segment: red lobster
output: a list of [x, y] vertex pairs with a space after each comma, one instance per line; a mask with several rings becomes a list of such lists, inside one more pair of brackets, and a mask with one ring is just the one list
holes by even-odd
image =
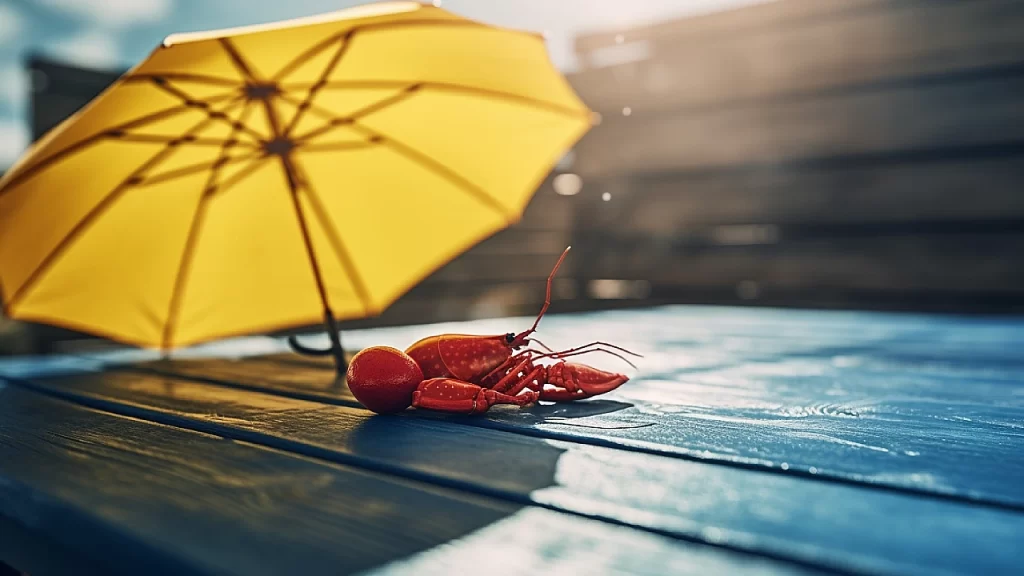
[[[565, 362], [564, 358], [592, 352], [604, 352], [630, 362], [608, 348], [639, 356], [620, 347], [600, 342], [556, 352], [531, 337], [550, 304], [552, 280], [569, 250], [565, 249], [548, 278], [545, 302], [533, 325], [523, 332], [489, 336], [454, 334], [435, 335], [420, 340], [404, 351], [422, 370], [424, 379], [412, 394], [413, 407], [460, 413], [484, 413], [494, 404], [528, 405], [540, 400], [560, 402], [587, 398], [614, 390], [628, 380], [626, 375], [602, 371], [585, 365]], [[548, 366], [533, 363], [543, 357], [558, 361]], [[546, 351], [529, 348], [532, 341], [544, 347]]]

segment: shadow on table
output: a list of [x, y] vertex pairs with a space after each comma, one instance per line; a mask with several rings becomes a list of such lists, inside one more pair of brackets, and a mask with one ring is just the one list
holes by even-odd
[[569, 418], [582, 418], [608, 414], [633, 407], [633, 404], [617, 401], [598, 399], [586, 400], [568, 403], [538, 404], [522, 411], [521, 414], [526, 417], [532, 417], [540, 423], [544, 420], [550, 418], [564, 419]]
[[474, 491], [499, 490], [526, 499], [531, 492], [555, 485], [559, 458], [566, 451], [540, 439], [498, 432], [484, 428], [445, 425], [453, 420], [474, 417], [422, 412], [368, 417], [346, 433], [343, 440], [353, 453], [375, 456], [381, 461], [402, 467], [407, 471], [432, 475], [434, 483], [441, 477], [443, 484], [471, 483]]

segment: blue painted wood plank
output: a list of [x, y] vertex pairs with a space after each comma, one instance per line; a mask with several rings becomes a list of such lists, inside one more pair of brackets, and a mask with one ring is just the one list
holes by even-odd
[[[593, 403], [496, 413], [467, 422], [506, 430], [720, 462], [762, 467], [841, 481], [864, 483], [1024, 509], [1024, 451], [1024, 321], [1019, 318], [983, 318], [927, 315], [722, 308], [670, 307], [655, 309], [546, 317], [538, 334], [555, 348], [577, 345], [592, 338], [611, 341], [645, 354], [632, 381], [604, 398], [623, 410], [608, 411]], [[156, 365], [161, 369], [309, 399], [353, 405], [355, 399], [333, 384], [331, 372], [297, 364], [254, 360], [231, 363], [214, 359], [196, 363]], [[421, 337], [438, 332], [502, 333], [528, 327], [529, 319], [507, 319], [429, 326], [400, 327], [347, 333], [345, 341], [356, 347], [382, 343], [402, 348]], [[586, 360], [599, 367], [623, 370], [616, 360], [594, 355]]]
[[706, 552], [699, 554], [666, 553], [661, 539], [640, 537], [641, 533], [633, 529], [591, 521], [581, 521], [528, 506], [510, 517], [460, 539], [456, 545], [438, 547], [369, 572], [374, 575], [446, 576], [456, 574], [473, 574], [529, 576], [540, 574], [604, 574], [650, 576], [678, 575], [683, 576], [703, 576], [711, 574], [823, 574], [817, 571], [780, 567], [755, 558], [731, 557]]
[[32, 575], [43, 576], [70, 574], [114, 574], [118, 572], [101, 561], [90, 557], [64, 545], [50, 537], [34, 531], [0, 513], [0, 576], [27, 576], [29, 568]]
[[[219, 387], [184, 379], [118, 372], [77, 377], [35, 380], [29, 385], [82, 402], [140, 417], [241, 439], [295, 452], [459, 488], [508, 500], [629, 524], [664, 533], [840, 569], [876, 573], [929, 574], [1014, 573], [1024, 560], [1024, 553], [1016, 544], [1024, 530], [1024, 513], [800, 478], [519, 435], [424, 418], [411, 413], [395, 417], [377, 417], [364, 410]], [[515, 414], [511, 409], [495, 416]]]
[[[1017, 383], [966, 379], [944, 382], [931, 378], [854, 374], [845, 366], [781, 357], [720, 368], [643, 374], [612, 395], [572, 405], [541, 406], [519, 411], [494, 411], [482, 419], [458, 419], [459, 423], [702, 460], [773, 469], [782, 472], [932, 494], [1024, 510], [1024, 486], [1012, 479], [1024, 476], [1024, 394]], [[335, 385], [330, 371], [252, 361], [208, 361], [151, 366], [164, 372], [312, 400], [354, 406], [359, 405], [344, 387]]]
[[[440, 554], [456, 571], [479, 570], [509, 573], [492, 553], [497, 549], [541, 571], [570, 564], [585, 573], [616, 573], [622, 569], [661, 573], [689, 565], [691, 573], [807, 574], [806, 570], [791, 565], [692, 544], [533, 507], [527, 507], [296, 456], [242, 442], [101, 412], [0, 383], [0, 519], [0, 530], [14, 525], [96, 562], [105, 574], [341, 574], [355, 571], [400, 568], [399, 573], [417, 573], [417, 566], [430, 567]], [[547, 540], [547, 546], [534, 541], [502, 537], [508, 534], [534, 534]], [[582, 556], [565, 546], [614, 552]], [[0, 554], [12, 543], [0, 532]], [[79, 566], [69, 574], [88, 574], [91, 566]]]

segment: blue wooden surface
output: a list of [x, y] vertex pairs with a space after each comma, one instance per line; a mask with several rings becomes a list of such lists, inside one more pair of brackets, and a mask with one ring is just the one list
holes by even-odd
[[[587, 417], [588, 409], [570, 406], [499, 412], [472, 422], [484, 426], [717, 462], [740, 464], [840, 481], [866, 483], [1024, 510], [1024, 452], [1024, 321], [1014, 320], [861, 313], [681, 308], [576, 315], [546, 318], [541, 336], [550, 346], [565, 347], [593, 338], [608, 339], [646, 354], [633, 381], [601, 400], [619, 402], [617, 408]], [[210, 359], [186, 363], [155, 363], [151, 368], [322, 401], [358, 405], [345, 389], [333, 387], [331, 373], [289, 364], [256, 361], [232, 362]], [[395, 328], [349, 334], [348, 341], [358, 346], [385, 344], [403, 348], [420, 337], [443, 330], [502, 333], [520, 328], [525, 320]], [[620, 371], [622, 365], [596, 355], [586, 361]]]
[[[603, 437], [623, 444], [717, 460], [740, 462], [807, 472], [813, 467], [817, 475], [953, 495], [1021, 507], [1024, 502], [1024, 450], [1024, 320], [869, 313], [675, 307], [657, 310], [566, 316], [543, 325], [542, 337], [555, 348], [590, 339], [605, 339], [646, 353], [638, 378], [606, 398], [631, 403], [636, 408], [556, 425], [521, 412], [501, 421], [573, 436]], [[399, 344], [427, 329], [376, 335], [375, 340]], [[593, 363], [615, 368], [615, 362], [593, 356]], [[656, 422], [643, 429], [617, 427]]]
[[[91, 410], [19, 388], [0, 385], [0, 516], [98, 563], [94, 567], [78, 566], [68, 574], [339, 574], [387, 567], [397, 561], [417, 573], [454, 561], [499, 574], [531, 573], [524, 566], [571, 566], [589, 573], [614, 573], [617, 567], [638, 567], [651, 574], [674, 572], [684, 566], [687, 573], [799, 574], [807, 571], [782, 563], [690, 545], [659, 536], [566, 515], [318, 461], [209, 435]], [[541, 536], [550, 544], [512, 549], [517, 564], [503, 565], [502, 553], [488, 557], [509, 536], [520, 533]], [[0, 552], [5, 552], [9, 534], [0, 533]], [[579, 550], [604, 550], [604, 554], [578, 556]], [[448, 547], [454, 548], [447, 559], [435, 556]]]
[[[280, 354], [284, 344], [266, 339], [241, 340], [193, 354], [203, 359], [152, 362], [153, 354], [137, 352], [0, 363], [0, 376], [20, 389], [121, 415], [251, 443], [251, 449], [269, 450], [396, 479], [551, 516], [567, 526], [579, 521], [664, 546], [665, 539], [709, 545], [686, 548], [727, 563], [696, 572], [733, 572], [730, 562], [761, 557], [768, 563], [743, 567], [770, 571], [812, 566], [845, 573], [1014, 574], [1024, 559], [1024, 409], [1024, 323], [1022, 319], [756, 309], [668, 307], [659, 309], [546, 317], [537, 336], [553, 347], [567, 347], [595, 339], [611, 341], [645, 354], [633, 380], [611, 395], [577, 404], [495, 410], [483, 417], [459, 417], [412, 411], [396, 417], [379, 417], [362, 410], [325, 364]], [[350, 347], [385, 344], [403, 348], [422, 336], [438, 332], [505, 333], [529, 326], [526, 318], [351, 332], [344, 338]], [[439, 571], [473, 561], [473, 550], [465, 539], [387, 568], [404, 572]], [[584, 557], [564, 547], [542, 559], [546, 566], [581, 568]], [[591, 551], [597, 572], [628, 566], [629, 557], [610, 558], [601, 546]], [[475, 543], [501, 540], [511, 529], [496, 520]], [[616, 360], [593, 355], [585, 361], [621, 371]], [[543, 540], [527, 540], [514, 548], [534, 550]], [[511, 562], [506, 566], [529, 572], [536, 564]], [[374, 525], [372, 516], [351, 521]]]
[[[540, 505], [561, 511], [623, 523], [692, 540], [723, 544], [755, 553], [854, 570], [926, 574], [1012, 571], [1021, 559], [1016, 544], [1024, 529], [1024, 514], [932, 498], [914, 497], [779, 474], [746, 470], [485, 429], [465, 429], [470, 418], [438, 420], [411, 413], [398, 417], [377, 417], [365, 410], [208, 385], [186, 379], [120, 371], [72, 378], [38, 379], [30, 386], [88, 405], [177, 426], [181, 426], [333, 461], [391, 473], [522, 504]], [[884, 510], [892, 518], [869, 532], [862, 529]]]

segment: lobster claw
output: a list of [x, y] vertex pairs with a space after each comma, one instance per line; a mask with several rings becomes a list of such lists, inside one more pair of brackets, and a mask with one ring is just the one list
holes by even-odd
[[586, 365], [572, 363], [560, 362], [547, 367], [547, 383], [556, 388], [546, 388], [540, 394], [539, 400], [557, 402], [565, 402], [588, 398], [609, 392], [617, 388], [629, 380], [626, 375], [602, 371]]

